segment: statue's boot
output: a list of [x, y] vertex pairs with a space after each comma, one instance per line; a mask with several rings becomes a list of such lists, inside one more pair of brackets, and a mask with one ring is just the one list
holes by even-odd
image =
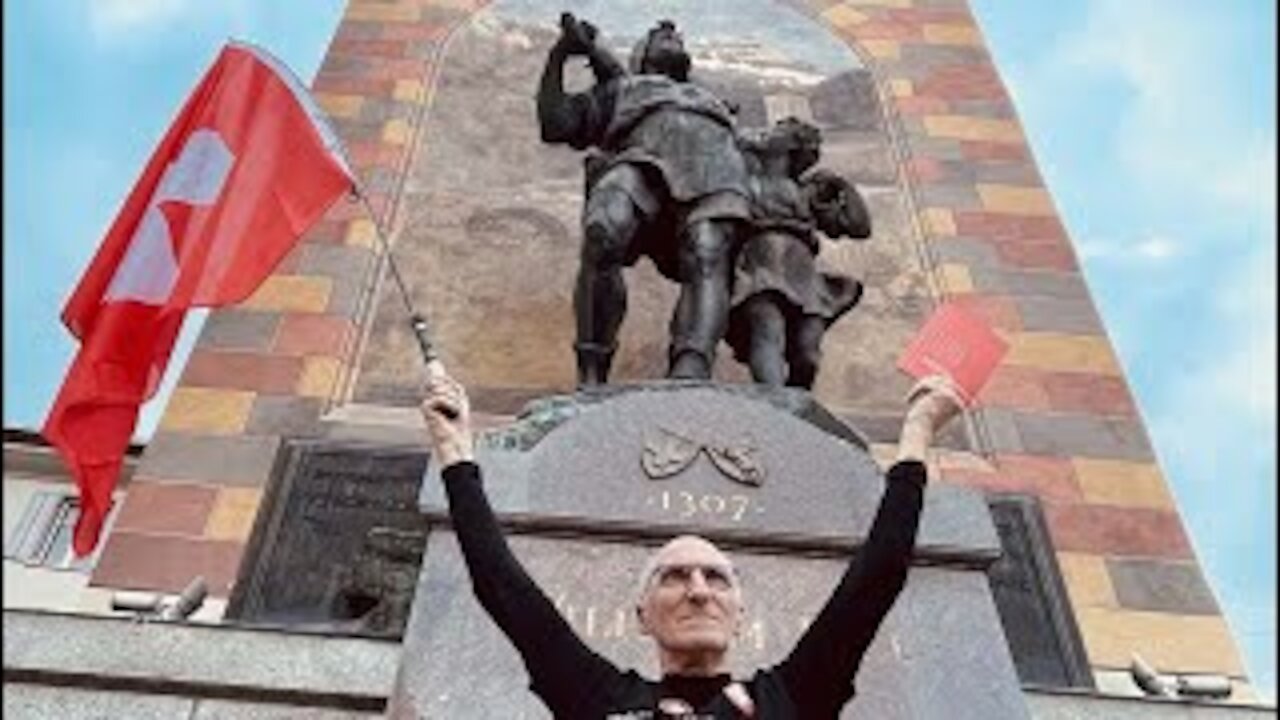
[[574, 345], [577, 360], [578, 378], [579, 387], [606, 384], [613, 358], [617, 345], [605, 345], [579, 341]]
[[667, 376], [671, 379], [683, 379], [706, 380], [711, 378], [712, 364], [712, 355], [706, 351], [686, 346], [680, 347], [673, 346], [670, 353], [669, 368]]

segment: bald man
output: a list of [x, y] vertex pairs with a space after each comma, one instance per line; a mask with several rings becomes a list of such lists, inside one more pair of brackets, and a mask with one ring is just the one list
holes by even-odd
[[479, 468], [475, 465], [466, 393], [456, 381], [441, 373], [430, 379], [422, 409], [435, 457], [441, 466], [453, 523], [479, 601], [520, 653], [531, 680], [531, 688], [559, 720], [648, 720], [657, 718], [791, 720], [835, 719], [854, 693], [853, 681], [865, 651], [905, 583], [916, 535], [926, 479], [924, 454], [936, 432], [960, 411], [953, 387], [940, 378], [928, 378], [913, 389], [900, 437], [897, 460], [887, 473], [886, 490], [865, 544], [851, 561], [831, 597], [791, 651], [779, 664], [760, 670], [744, 681], [729, 676], [727, 657], [745, 614], [741, 588], [731, 560], [712, 543], [698, 536], [680, 536], [668, 542], [651, 557], [640, 578], [636, 613], [642, 631], [654, 640], [662, 675], [660, 681], [643, 678], [634, 670], [621, 670], [584, 644], [511, 553], [483, 490]]

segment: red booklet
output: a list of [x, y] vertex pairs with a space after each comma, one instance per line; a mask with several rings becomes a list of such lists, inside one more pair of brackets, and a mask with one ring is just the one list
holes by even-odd
[[897, 364], [899, 368], [917, 379], [930, 375], [945, 375], [956, 385], [966, 405], [971, 405], [1008, 349], [1008, 345], [982, 320], [953, 302], [948, 302], [937, 309], [905, 350]]

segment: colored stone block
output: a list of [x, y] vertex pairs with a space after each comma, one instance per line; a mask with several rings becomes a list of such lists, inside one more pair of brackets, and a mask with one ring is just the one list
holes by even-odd
[[1017, 332], [1022, 329], [1022, 321], [1020, 317], [1019, 310], [1013, 299], [1007, 297], [977, 294], [955, 295], [952, 300], [982, 319], [1002, 334]]
[[393, 23], [410, 23], [418, 21], [422, 12], [416, 3], [354, 2], [348, 6], [343, 18], [343, 21], [350, 20]]
[[172, 593], [180, 592], [195, 576], [204, 576], [211, 596], [226, 597], [235, 578], [244, 547], [242, 543], [123, 531], [112, 532], [92, 576], [91, 585]]
[[220, 308], [210, 312], [201, 331], [196, 346], [201, 348], [229, 350], [266, 350], [270, 345], [275, 335], [281, 316], [277, 313], [261, 312], [247, 312], [230, 308]]
[[342, 366], [340, 361], [336, 358], [320, 356], [311, 356], [305, 358], [302, 372], [295, 389], [298, 395], [321, 398], [328, 398], [336, 392]]
[[1073, 608], [1095, 607], [1116, 608], [1118, 604], [1107, 568], [1105, 556], [1070, 552], [1058, 552], [1055, 556]]
[[113, 532], [122, 530], [181, 535], [196, 537], [201, 535], [217, 494], [217, 489], [206, 485], [148, 481], [135, 481], [130, 483], [127, 495], [113, 527]]
[[282, 355], [321, 355], [340, 356], [346, 348], [347, 343], [354, 330], [353, 322], [344, 317], [329, 315], [294, 314], [285, 316], [280, 324], [278, 333], [272, 348], [274, 353]]
[[900, 43], [892, 40], [882, 40], [873, 39], [869, 40], [860, 40], [856, 43], [862, 48], [872, 57], [878, 59], [895, 59], [899, 57], [900, 53]]
[[317, 102], [326, 113], [337, 118], [348, 118], [357, 116], [364, 101], [363, 97], [359, 95], [340, 94], [325, 92], [318, 92], [313, 95]]
[[166, 431], [162, 429], [152, 436], [134, 480], [191, 481], [214, 484], [259, 487], [265, 485], [275, 462], [280, 441], [276, 436], [214, 435]]
[[1151, 447], [1141, 423], [1136, 419], [1102, 417], [1090, 414], [1064, 413], [1031, 413], [1014, 411], [1014, 417], [1022, 443], [1027, 453], [1063, 457], [1079, 456], [1137, 461], [1146, 461], [1153, 457]]
[[1025, 330], [1033, 332], [1049, 332], [1073, 335], [1103, 335], [1102, 323], [1092, 302], [1087, 298], [1074, 299], [1032, 296], [1028, 295], [1013, 299]]
[[160, 423], [162, 429], [172, 431], [187, 431], [214, 434], [235, 434], [243, 431], [255, 394], [247, 391], [190, 387], [178, 387], [171, 396]]
[[360, 218], [350, 222], [348, 226], [345, 238], [345, 243], [349, 245], [354, 245], [364, 247], [373, 247], [377, 241], [377, 229], [375, 224], [371, 220], [364, 218]]
[[288, 437], [312, 436], [317, 434], [322, 405], [320, 398], [289, 395], [279, 396], [260, 395], [255, 400], [245, 430], [245, 434], [268, 435], [278, 435]]
[[946, 294], [961, 293], [973, 293], [973, 282], [966, 267], [962, 265], [946, 263], [939, 266], [937, 272], [937, 276]]
[[412, 79], [410, 80], [398, 80], [394, 82], [393, 98], [401, 102], [419, 103], [423, 102], [425, 98], [425, 86], [421, 81]]
[[1044, 510], [1055, 549], [1059, 551], [1072, 551], [1092, 554], [1192, 560], [1193, 556], [1190, 544], [1176, 513], [1156, 510], [1059, 503], [1045, 503]]
[[983, 43], [981, 34], [975, 26], [966, 24], [935, 24], [931, 23], [923, 25], [923, 36], [926, 42], [934, 44], [963, 45], [979, 46]]
[[1053, 370], [1074, 371], [1118, 375], [1122, 372], [1106, 338], [1102, 336], [1023, 332], [1011, 335], [1008, 339], [1011, 346], [1003, 362], [1012, 365], [1018, 365]]
[[934, 237], [951, 237], [956, 235], [957, 231], [952, 212], [945, 208], [930, 207], [925, 209], [922, 214], [927, 231]]
[[1020, 187], [1011, 185], [991, 184], [977, 184], [977, 189], [984, 208], [992, 212], [1026, 215], [1051, 216], [1056, 214], [1051, 197], [1045, 189], [1037, 187]]
[[197, 349], [190, 356], [180, 381], [181, 387], [201, 387], [233, 389], [271, 393], [286, 392], [295, 385], [303, 364], [298, 358], [249, 352]]
[[204, 537], [213, 540], [225, 540], [241, 543], [248, 542], [262, 497], [262, 491], [256, 488], [229, 487], [218, 490], [204, 528]]
[[1123, 417], [1137, 417], [1137, 412], [1122, 377], [1070, 372], [1048, 372], [1043, 379], [1043, 385], [1051, 410]]
[[1128, 558], [1108, 558], [1107, 565], [1116, 595], [1121, 606], [1128, 609], [1191, 615], [1219, 615], [1220, 611], [1212, 593], [1194, 562], [1178, 562]]
[[1218, 616], [1194, 616], [1085, 607], [1077, 609], [1077, 620], [1091, 665], [1119, 668], [1128, 667], [1135, 652], [1162, 673], [1218, 673], [1243, 677], [1245, 671], [1225, 620]]
[[1025, 143], [1020, 127], [1015, 121], [954, 115], [924, 116], [923, 121], [926, 132], [931, 136], [978, 141], [1016, 143]]
[[889, 80], [888, 88], [891, 96], [899, 98], [911, 97], [914, 93], [913, 82], [908, 79], [898, 78], [894, 78]]
[[409, 141], [412, 130], [409, 124], [403, 120], [399, 119], [395, 119], [385, 124], [381, 134], [383, 141], [398, 146], [406, 145]]
[[1156, 464], [1076, 457], [1071, 459], [1079, 485], [1087, 502], [1104, 505], [1171, 510], [1175, 508], [1175, 502]]
[[331, 279], [320, 277], [280, 275], [274, 275], [267, 278], [251, 296], [239, 306], [245, 308], [296, 312], [323, 312], [328, 302], [331, 285]]
[[1088, 289], [1079, 274], [1030, 270], [997, 269], [985, 267], [971, 268], [976, 287], [981, 291], [989, 294], [1006, 295], [1020, 299], [1025, 296], [1082, 300], [1088, 297]]
[[1041, 383], [1042, 373], [1033, 369], [1005, 365], [997, 368], [988, 382], [979, 393], [978, 400], [982, 405], [1041, 411], [1049, 409], [1049, 399]]

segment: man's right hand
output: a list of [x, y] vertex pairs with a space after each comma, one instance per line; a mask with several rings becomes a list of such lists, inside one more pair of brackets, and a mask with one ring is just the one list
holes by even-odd
[[444, 371], [443, 367], [436, 361], [429, 366], [423, 401], [420, 407], [426, 426], [434, 457], [442, 468], [461, 462], [474, 460], [474, 446], [470, 424], [470, 413], [469, 402], [464, 388]]

